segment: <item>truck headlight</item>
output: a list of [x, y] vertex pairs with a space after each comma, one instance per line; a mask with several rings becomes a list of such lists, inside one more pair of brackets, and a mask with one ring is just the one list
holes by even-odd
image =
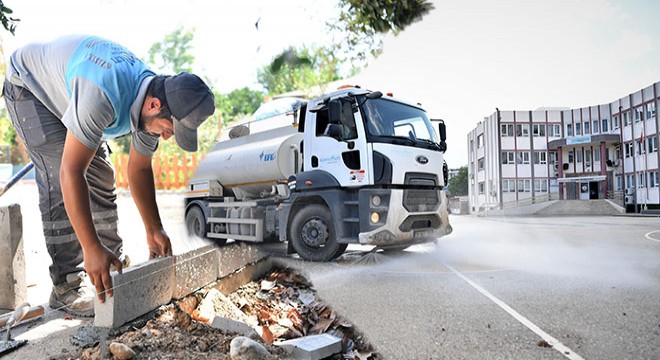
[[377, 212], [372, 212], [370, 218], [371, 222], [374, 224], [378, 223], [380, 219], [379, 213]]

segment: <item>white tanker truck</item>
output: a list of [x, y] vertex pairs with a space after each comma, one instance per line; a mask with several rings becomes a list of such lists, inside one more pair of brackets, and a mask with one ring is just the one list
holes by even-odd
[[288, 241], [288, 251], [310, 261], [329, 261], [341, 255], [350, 243], [372, 245], [386, 249], [400, 250], [415, 244], [433, 241], [452, 232], [448, 219], [447, 197], [443, 189], [447, 182], [447, 166], [443, 158], [446, 147], [445, 122], [438, 120], [439, 138], [423, 109], [382, 94], [352, 87], [342, 89], [305, 103], [288, 115], [294, 117], [291, 125], [251, 134], [243, 128], [236, 132], [242, 135], [219, 143], [208, 153], [189, 182], [186, 194], [186, 225], [190, 234], [213, 239], [223, 244], [228, 239], [250, 242]]

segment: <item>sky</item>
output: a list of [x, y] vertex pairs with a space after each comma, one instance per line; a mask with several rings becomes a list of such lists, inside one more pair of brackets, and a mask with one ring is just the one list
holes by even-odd
[[[451, 169], [467, 165], [467, 134], [495, 110], [534, 110], [540, 107], [564, 107], [575, 108], [608, 103], [660, 81], [660, 2], [652, 0], [452, 0], [434, 2], [435, 10], [396, 36], [384, 36], [384, 52], [352, 80], [364, 88], [393, 93], [395, 97], [423, 105], [431, 118], [443, 118], [447, 124], [448, 150], [445, 155]], [[324, 23], [338, 14], [334, 0], [221, 0], [217, 1], [127, 0], [3, 0], [20, 20], [15, 36], [2, 33], [5, 57], [17, 47], [33, 41], [41, 41], [72, 33], [89, 33], [115, 40], [145, 59], [151, 45], [179, 27], [196, 30], [192, 53], [196, 59], [194, 70], [212, 79], [214, 88], [222, 93], [246, 86], [258, 89], [256, 71], [284, 48], [302, 44], [323, 44], [331, 39]]]

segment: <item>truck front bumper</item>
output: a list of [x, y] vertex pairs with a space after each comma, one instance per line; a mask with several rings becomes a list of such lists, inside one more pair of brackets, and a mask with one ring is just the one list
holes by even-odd
[[[368, 232], [364, 231], [359, 234], [359, 244], [383, 246], [403, 246], [431, 242], [440, 237], [450, 234], [452, 230], [448, 217], [448, 200], [444, 191], [436, 191], [437, 200], [436, 204], [430, 204], [404, 205], [404, 190], [378, 190], [378, 193], [365, 192], [365, 194], [361, 194], [361, 206], [366, 203], [363, 197], [367, 198], [368, 205], [364, 205], [368, 213], [365, 227], [369, 228]], [[376, 207], [371, 200], [376, 194], [381, 198], [389, 198], [389, 202]], [[371, 220], [373, 212], [378, 214], [379, 221], [375, 223]], [[387, 195], [383, 196], [383, 191], [387, 191]]]

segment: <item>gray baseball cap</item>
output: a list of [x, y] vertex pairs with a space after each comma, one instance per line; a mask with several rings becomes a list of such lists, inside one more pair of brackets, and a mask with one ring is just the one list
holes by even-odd
[[197, 129], [207, 118], [213, 114], [215, 109], [214, 96], [212, 92], [203, 80], [194, 74], [184, 72], [164, 80], [164, 87], [166, 100], [173, 115], [174, 132], [174, 136], [177, 143], [181, 148], [187, 151], [197, 151], [198, 146], [197, 135]]

